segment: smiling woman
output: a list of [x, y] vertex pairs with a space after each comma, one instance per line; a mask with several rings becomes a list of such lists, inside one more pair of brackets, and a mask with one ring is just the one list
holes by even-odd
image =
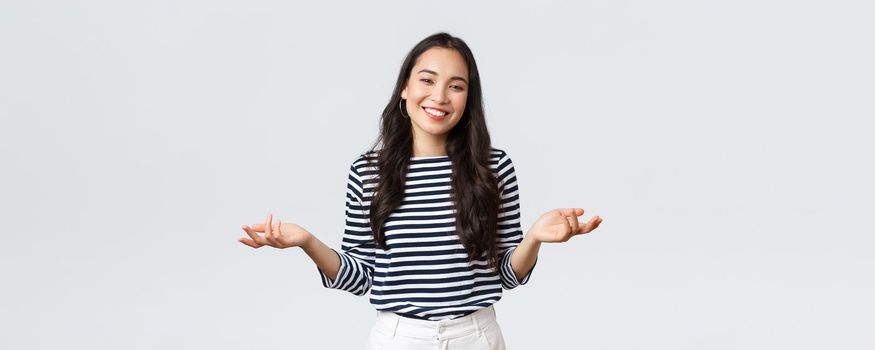
[[507, 153], [492, 146], [483, 111], [481, 84], [473, 54], [464, 41], [445, 33], [439, 33], [426, 38], [414, 47], [403, 62], [393, 93], [383, 112], [380, 136], [370, 151], [358, 157], [350, 166], [347, 185], [346, 222], [341, 252], [331, 249], [301, 226], [274, 221], [270, 214], [262, 225], [242, 226], [248, 237], [239, 241], [255, 249], [267, 245], [277, 248], [301, 247], [317, 266], [324, 286], [360, 295], [370, 294], [370, 303], [379, 311], [368, 342], [368, 349], [505, 349], [504, 339], [495, 317], [494, 304], [501, 299], [503, 290], [526, 284], [535, 265], [541, 242], [564, 242], [576, 235], [588, 233], [599, 226], [601, 219], [597, 216], [584, 223], [577, 220], [585, 212], [580, 208], [560, 208], [544, 213], [523, 236], [520, 220], [519, 189], [513, 163]]
[[461, 119], [466, 106], [468, 95], [467, 83], [468, 67], [463, 57], [457, 50], [439, 47], [433, 47], [422, 54], [417, 60], [413, 69], [416, 73], [411, 76], [401, 94], [402, 100], [405, 104], [413, 127], [414, 139], [413, 151], [415, 156], [444, 155], [446, 151], [443, 146], [445, 136]]

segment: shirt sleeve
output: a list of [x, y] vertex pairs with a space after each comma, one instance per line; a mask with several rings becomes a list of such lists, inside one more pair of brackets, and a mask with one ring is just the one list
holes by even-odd
[[375, 260], [375, 245], [369, 223], [369, 205], [365, 205], [363, 198], [364, 191], [361, 177], [355, 165], [364, 163], [364, 158], [360, 158], [351, 166], [348, 178], [346, 193], [345, 225], [340, 254], [335, 250], [340, 259], [340, 266], [336, 277], [333, 281], [322, 271], [318, 269], [321, 276], [323, 287], [343, 290], [359, 296], [366, 294], [372, 285]]
[[522, 240], [523, 236], [520, 219], [519, 191], [517, 179], [512, 161], [506, 153], [502, 151], [496, 172], [501, 196], [498, 219], [499, 260], [499, 270], [502, 286], [506, 289], [511, 289], [527, 283], [534, 269], [534, 265], [524, 278], [518, 279], [512, 268], [511, 261], [512, 254]]

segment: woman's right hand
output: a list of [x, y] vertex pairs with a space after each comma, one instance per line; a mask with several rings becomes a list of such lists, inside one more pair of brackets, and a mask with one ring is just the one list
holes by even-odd
[[[242, 226], [242, 228], [250, 238], [241, 237], [238, 241], [253, 248], [259, 248], [265, 245], [280, 249], [303, 246], [312, 236], [308, 231], [296, 224], [283, 223], [280, 219], [277, 224], [272, 223], [272, 214], [269, 214], [263, 224], [256, 224], [251, 227], [246, 225]], [[263, 232], [263, 236], [258, 234]]]

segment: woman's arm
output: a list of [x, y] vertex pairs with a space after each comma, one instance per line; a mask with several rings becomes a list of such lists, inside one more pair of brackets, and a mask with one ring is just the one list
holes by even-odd
[[301, 247], [316, 265], [318, 269], [322, 271], [327, 277], [333, 281], [336, 279], [340, 266], [340, 259], [336, 252], [322, 242], [316, 237], [310, 233], [309, 237]]
[[534, 239], [531, 235], [527, 234], [522, 240], [513, 253], [511, 259], [511, 264], [514, 273], [519, 280], [522, 280], [533, 268], [537, 258], [541, 243]]
[[296, 224], [272, 223], [272, 215], [269, 215], [263, 224], [242, 227], [250, 238], [240, 238], [240, 242], [254, 248], [268, 245], [278, 248], [301, 247], [317, 266], [323, 287], [344, 290], [357, 295], [365, 295], [372, 285], [376, 248], [372, 238], [368, 216], [369, 209], [362, 197], [362, 182], [357, 170], [358, 166], [365, 164], [366, 159], [362, 156], [352, 164], [348, 177], [345, 214], [346, 218], [341, 250], [335, 250], [327, 246], [311, 233]]

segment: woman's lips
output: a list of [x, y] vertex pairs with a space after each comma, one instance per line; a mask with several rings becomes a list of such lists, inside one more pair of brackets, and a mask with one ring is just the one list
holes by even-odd
[[[447, 118], [450, 114], [448, 113], [442, 116], [437, 116], [433, 115], [427, 111], [425, 107], [422, 108], [422, 109], [425, 114], [430, 118], [433, 120], [438, 121], [442, 121]], [[432, 110], [436, 110], [438, 109], [434, 109]]]

